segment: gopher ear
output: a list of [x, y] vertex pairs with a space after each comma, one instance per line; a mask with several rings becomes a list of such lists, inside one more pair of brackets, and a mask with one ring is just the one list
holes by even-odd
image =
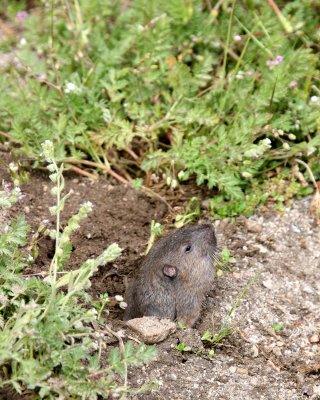
[[163, 268], [163, 274], [168, 277], [173, 278], [175, 278], [177, 275], [177, 270], [174, 266], [168, 265], [164, 265]]

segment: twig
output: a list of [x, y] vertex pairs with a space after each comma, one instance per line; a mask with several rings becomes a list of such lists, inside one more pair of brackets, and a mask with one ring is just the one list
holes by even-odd
[[13, 138], [11, 135], [6, 133], [2, 131], [0, 131], [0, 135], [8, 139], [12, 140]]
[[125, 390], [127, 389], [128, 379], [128, 369], [127, 362], [124, 355], [125, 349], [122, 337], [120, 336], [122, 335], [117, 332], [113, 331], [108, 325], [105, 325], [105, 329], [106, 331], [117, 339], [119, 343], [119, 349], [123, 356], [123, 362], [125, 371], [124, 372], [124, 386]]
[[294, 29], [293, 28], [290, 23], [284, 16], [281, 12], [274, 0], [268, 0], [268, 2], [271, 7], [276, 14], [278, 18], [286, 32], [287, 33], [292, 33]]
[[130, 335], [127, 335], [128, 339], [135, 341], [137, 344], [141, 344], [142, 342], [138, 339]]
[[101, 169], [115, 178], [115, 179], [124, 184], [129, 184], [129, 182], [124, 178], [115, 172], [108, 166], [104, 164], [86, 160], [79, 160], [70, 158], [66, 158], [63, 162], [67, 164], [80, 164], [92, 166]]
[[124, 351], [124, 343], [121, 334], [112, 330], [108, 325], [105, 325], [105, 329], [106, 331], [117, 339], [119, 343], [119, 348], [121, 353], [125, 352]]
[[151, 189], [147, 187], [143, 186], [141, 188], [144, 193], [149, 195], [155, 197], [164, 203], [168, 208], [170, 212], [173, 210], [169, 203], [161, 196], [157, 193], [155, 192]]
[[316, 192], [319, 192], [318, 186], [311, 169], [308, 164], [303, 161], [299, 159], [295, 159], [296, 162], [304, 166], [308, 172], [308, 173], [313, 184]]
[[133, 150], [128, 147], [127, 146], [124, 150], [130, 155], [131, 155], [131, 156], [134, 160], [138, 160], [139, 158], [135, 153]]
[[97, 180], [97, 176], [94, 175], [84, 170], [82, 170], [82, 169], [75, 166], [69, 166], [68, 170], [71, 170], [83, 176], [85, 176], [93, 180]]

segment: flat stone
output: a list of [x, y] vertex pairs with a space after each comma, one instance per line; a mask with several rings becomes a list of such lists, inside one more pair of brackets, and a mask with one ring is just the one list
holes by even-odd
[[257, 222], [250, 220], [246, 220], [245, 226], [246, 225], [248, 231], [254, 233], [260, 233], [262, 230], [262, 226]]
[[160, 342], [164, 340], [172, 333], [176, 331], [176, 326], [174, 322], [168, 319], [159, 319], [156, 317], [144, 317], [132, 319], [126, 322], [126, 326], [138, 334], [143, 342], [147, 344], [152, 344]]

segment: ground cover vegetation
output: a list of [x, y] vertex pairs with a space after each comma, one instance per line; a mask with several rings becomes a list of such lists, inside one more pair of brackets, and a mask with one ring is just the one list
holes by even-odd
[[133, 184], [142, 185], [142, 179], [158, 178], [174, 188], [179, 182], [194, 179], [198, 185], [206, 185], [220, 193], [211, 203], [213, 214], [223, 216], [252, 212], [253, 208], [271, 198], [281, 204], [290, 197], [308, 193], [313, 190], [305, 184], [310, 178], [305, 166], [296, 161], [307, 162], [315, 177], [319, 176], [319, 112], [320, 108], [319, 83], [319, 6], [316, 1], [282, 1], [275, 5], [273, 1], [154, 1], [136, 0], [132, 2], [108, 0], [77, 1], [32, 2], [39, 7], [25, 14], [22, 2], [5, 1], [1, 7], [2, 14], [15, 21], [21, 32], [18, 41], [13, 37], [1, 44], [3, 51], [14, 49], [19, 64], [2, 74], [0, 82], [1, 91], [0, 108], [1, 115], [0, 128], [6, 140], [19, 144], [23, 153], [39, 162], [41, 143], [48, 139], [53, 141], [58, 160], [74, 168], [91, 168], [110, 173], [122, 180], [138, 179]]
[[[30, 240], [28, 239], [29, 227], [22, 215], [1, 225], [0, 233], [0, 386], [8, 391], [11, 386], [21, 395], [27, 388], [34, 391], [34, 398], [69, 398], [96, 399], [98, 395], [107, 398], [111, 394], [119, 398], [124, 398], [129, 390], [127, 382], [127, 370], [129, 365], [138, 365], [155, 357], [155, 347], [140, 344], [135, 346], [129, 341], [125, 344], [120, 339], [120, 348], [114, 347], [109, 354], [107, 364], [102, 362], [103, 343], [102, 338], [103, 333], [114, 334], [106, 325], [104, 309], [109, 300], [107, 295], [101, 296], [101, 301], [93, 301], [87, 293], [92, 275], [98, 268], [115, 259], [121, 254], [121, 250], [116, 243], [111, 244], [99, 257], [87, 260], [77, 270], [65, 271], [64, 267], [72, 254], [70, 235], [78, 229], [80, 221], [85, 218], [92, 208], [92, 204], [87, 202], [82, 205], [77, 213], [71, 217], [62, 231], [60, 229], [61, 216], [65, 203], [72, 193], [64, 194], [63, 165], [56, 164], [52, 142], [46, 141], [43, 145], [43, 155], [48, 164], [51, 181], [55, 183], [51, 190], [56, 199], [55, 205], [50, 208], [50, 213], [55, 216], [56, 224], [54, 229], [45, 228], [46, 220]], [[55, 240], [55, 251], [48, 271], [44, 271], [44, 279], [39, 279], [39, 274], [23, 277], [22, 273], [26, 266], [31, 266], [37, 256], [37, 240], [40, 233], [48, 235]], [[0, 194], [0, 203], [1, 211], [8, 210], [23, 197], [18, 186], [13, 188], [6, 184]], [[120, 295], [118, 299], [121, 307], [123, 300]]]
[[[40, 398], [91, 398], [126, 395], [128, 391], [127, 368], [150, 360], [155, 356], [155, 348], [120, 341], [120, 349], [111, 350], [106, 366], [101, 361], [102, 343], [97, 336], [97, 327], [105, 333], [104, 311], [109, 298], [102, 295], [100, 303], [93, 303], [86, 291], [97, 268], [120, 255], [120, 248], [114, 243], [101, 256], [87, 261], [77, 270], [66, 272], [64, 266], [72, 254], [70, 236], [93, 207], [86, 202], [61, 230], [60, 215], [70, 194], [64, 195], [63, 169], [71, 168], [78, 173], [94, 177], [95, 172], [106, 172], [122, 182], [131, 182], [136, 188], [162, 182], [175, 190], [183, 181], [193, 181], [214, 191], [210, 205], [213, 218], [252, 213], [255, 208], [271, 200], [280, 208], [290, 198], [315, 192], [314, 210], [318, 210], [319, 195], [316, 180], [320, 178], [320, 102], [319, 69], [320, 9], [316, 1], [243, 1], [163, 1], [69, 0], [23, 2], [4, 0], [0, 6], [0, 18], [9, 26], [5, 40], [0, 41], [0, 52], [14, 54], [14, 62], [6, 66], [0, 76], [0, 136], [2, 142], [9, 142], [16, 153], [25, 155], [35, 168], [47, 163], [56, 203], [49, 211], [57, 218], [55, 231], [42, 226], [30, 242], [27, 224], [22, 216], [0, 226], [0, 385], [21, 392], [26, 386]], [[53, 258], [44, 280], [35, 277], [23, 278], [23, 269], [34, 262], [37, 252], [36, 239], [40, 232], [48, 235], [57, 243]], [[16, 166], [12, 165], [13, 187], [5, 183], [0, 195], [0, 205], [4, 214], [21, 196]], [[182, 225], [200, 213], [199, 200], [193, 197], [178, 221]], [[204, 340], [215, 344], [216, 334], [205, 332]], [[229, 335], [229, 325], [222, 334]]]

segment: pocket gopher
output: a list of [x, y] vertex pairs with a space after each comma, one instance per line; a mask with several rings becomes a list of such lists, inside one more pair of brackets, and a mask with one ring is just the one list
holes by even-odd
[[209, 224], [195, 224], [178, 229], [156, 242], [144, 259], [137, 275], [129, 284], [125, 295], [128, 306], [124, 314], [124, 320], [146, 316], [156, 316], [179, 321], [188, 326], [192, 327], [199, 317], [203, 300], [205, 299], [205, 294], [212, 288], [215, 279], [214, 262], [217, 250], [217, 242], [213, 226]]

